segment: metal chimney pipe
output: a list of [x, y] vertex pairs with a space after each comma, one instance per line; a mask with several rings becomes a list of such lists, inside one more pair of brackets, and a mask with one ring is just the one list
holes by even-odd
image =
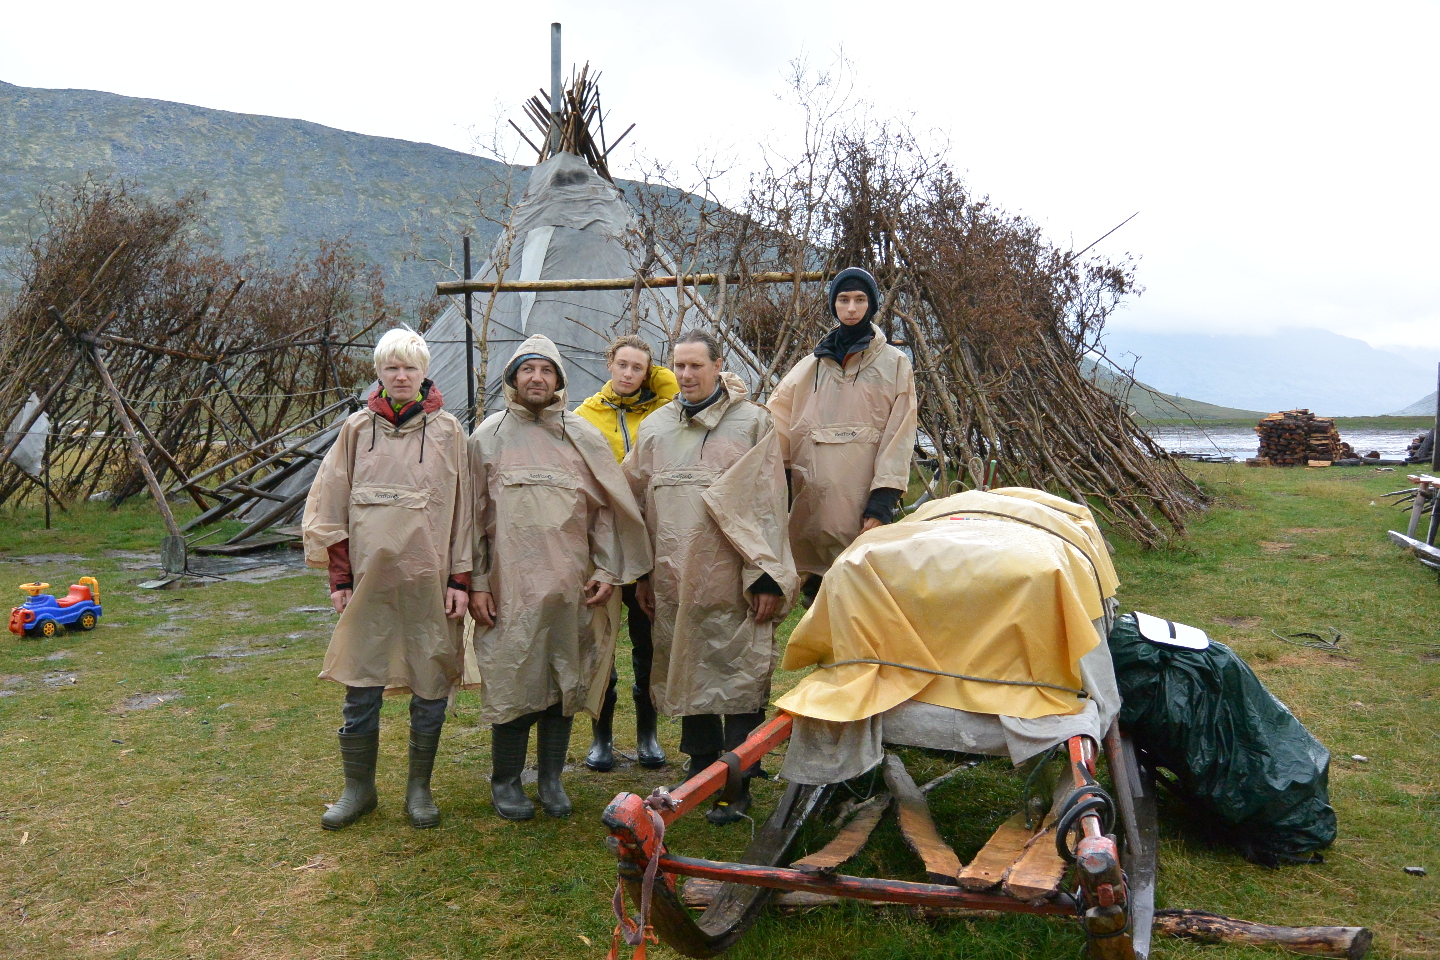
[[555, 21], [551, 26], [551, 124], [549, 150], [551, 156], [560, 151], [560, 119], [562, 110], [561, 89], [561, 24]]

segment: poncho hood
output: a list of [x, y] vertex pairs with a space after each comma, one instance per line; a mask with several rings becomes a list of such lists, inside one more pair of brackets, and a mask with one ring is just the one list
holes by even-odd
[[527, 406], [522, 403], [513, 382], [513, 369], [519, 361], [528, 356], [544, 357], [554, 365], [559, 375], [560, 385], [551, 403], [541, 411], [540, 420], [563, 414], [567, 403], [565, 385], [568, 381], [563, 360], [557, 347], [547, 336], [537, 334], [529, 338], [520, 345], [507, 363], [505, 375], [502, 380], [504, 394], [508, 409], [529, 416], [533, 416]]

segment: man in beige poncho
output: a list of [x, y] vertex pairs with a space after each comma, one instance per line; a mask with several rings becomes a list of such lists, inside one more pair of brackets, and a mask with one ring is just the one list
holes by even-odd
[[891, 522], [908, 482], [917, 429], [917, 404], [912, 364], [871, 321], [881, 303], [877, 283], [866, 270], [851, 267], [838, 273], [828, 290], [832, 314], [839, 322], [784, 378], [766, 405], [774, 418], [793, 493], [789, 533], [797, 570], [804, 581], [804, 595], [813, 599], [830, 564], [862, 533]]
[[381, 386], [370, 395], [367, 407], [345, 420], [309, 491], [302, 525], [307, 564], [330, 569], [331, 600], [340, 615], [319, 676], [345, 684], [344, 724], [338, 733], [346, 783], [342, 797], [321, 816], [325, 829], [343, 828], [376, 807], [375, 774], [383, 693], [408, 691], [412, 693], [406, 808], [414, 827], [434, 827], [441, 819], [429, 786], [448, 696], [463, 667], [462, 624], [471, 572], [472, 498], [463, 427], [444, 409], [441, 394], [425, 376], [431, 358], [425, 340], [412, 331], [397, 329], [384, 334], [375, 348], [375, 365]]
[[477, 623], [475, 650], [481, 679], [482, 721], [492, 724], [492, 803], [502, 817], [519, 821], [534, 817], [534, 806], [520, 786], [531, 726], [537, 725], [538, 791], [542, 807], [549, 816], [564, 817], [572, 811], [561, 781], [574, 713], [583, 708], [596, 713], [611, 669], [619, 604], [617, 588], [649, 572], [651, 552], [639, 509], [604, 436], [588, 421], [566, 410], [565, 371], [558, 349], [547, 337], [535, 335], [519, 346], [502, 376], [507, 409], [485, 419], [468, 441], [475, 480], [475, 578], [468, 605]]
[[[682, 717], [681, 751], [690, 755], [689, 774], [694, 775], [742, 742], [763, 720], [776, 658], [775, 621], [785, 615], [797, 589], [786, 531], [786, 489], [778, 439], [767, 410], [747, 399], [747, 388], [736, 375], [723, 371], [719, 343], [708, 332], [693, 330], [682, 334], [673, 347], [672, 364], [682, 393], [645, 420], [638, 441], [622, 466], [643, 509], [655, 556], [654, 574], [637, 586], [637, 598], [653, 621], [652, 697], [661, 714]], [[706, 816], [715, 824], [737, 821], [749, 805], [748, 784], [735, 804], [718, 803]]]

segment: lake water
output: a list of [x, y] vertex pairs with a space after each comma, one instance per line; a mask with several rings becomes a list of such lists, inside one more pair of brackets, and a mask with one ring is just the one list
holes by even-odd
[[[1252, 428], [1218, 428], [1207, 430], [1192, 426], [1153, 427], [1149, 433], [1166, 451], [1229, 456], [1239, 461], [1257, 456], [1259, 438]], [[1360, 456], [1376, 450], [1385, 458], [1403, 458], [1409, 443], [1415, 438], [1417, 431], [1388, 430], [1341, 431], [1341, 439], [1351, 444]]]

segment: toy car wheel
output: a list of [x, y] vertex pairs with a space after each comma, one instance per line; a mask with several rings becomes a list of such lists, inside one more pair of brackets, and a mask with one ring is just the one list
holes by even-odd
[[98, 622], [96, 615], [92, 612], [85, 612], [79, 619], [76, 625], [82, 630], [86, 631], [93, 630], [96, 626]]
[[34, 634], [48, 639], [57, 636], [61, 631], [61, 625], [53, 619], [46, 618], [39, 621], [33, 629]]

